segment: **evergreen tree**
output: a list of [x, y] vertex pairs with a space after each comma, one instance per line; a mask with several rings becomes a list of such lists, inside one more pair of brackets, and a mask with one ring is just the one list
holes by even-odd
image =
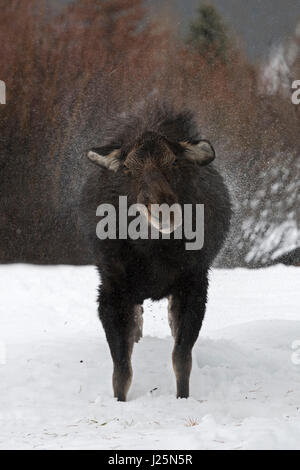
[[213, 5], [206, 4], [200, 6], [195, 20], [191, 22], [187, 43], [193, 47], [198, 53], [206, 58], [209, 62], [213, 62], [218, 59], [226, 62], [226, 58], [229, 46], [229, 40], [226, 26], [223, 22], [221, 17]]

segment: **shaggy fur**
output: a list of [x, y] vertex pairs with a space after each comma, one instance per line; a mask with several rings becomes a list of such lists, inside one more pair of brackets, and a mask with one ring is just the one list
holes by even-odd
[[[129, 116], [113, 121], [107, 130], [105, 142], [95, 142], [95, 147], [100, 144], [102, 153], [106, 154], [120, 148], [120, 167], [116, 172], [90, 163], [91, 170], [82, 192], [80, 211], [81, 229], [90, 250], [90, 255], [99, 270], [102, 282], [99, 292], [99, 315], [105, 330], [114, 365], [113, 382], [115, 396], [120, 400], [125, 400], [132, 378], [131, 357], [134, 341], [141, 336], [141, 322], [136, 313], [145, 299], [150, 298], [156, 300], [169, 296], [169, 316], [175, 343], [173, 353], [173, 364], [177, 382], [177, 397], [189, 397], [189, 378], [191, 367], [191, 352], [200, 330], [205, 312], [208, 284], [208, 271], [223, 243], [229, 228], [231, 210], [228, 192], [220, 175], [212, 164], [202, 166], [186, 158], [185, 149], [181, 142], [196, 143], [200, 138], [199, 131], [192, 114], [188, 112], [176, 113], [166, 106], [141, 110], [137, 115]], [[205, 239], [203, 248], [198, 251], [186, 251], [185, 240], [99, 240], [96, 236], [96, 207], [102, 203], [112, 203], [117, 209], [119, 195], [127, 195], [129, 204], [136, 203], [139, 198], [157, 199], [159, 203], [177, 201], [181, 204], [205, 204]]]

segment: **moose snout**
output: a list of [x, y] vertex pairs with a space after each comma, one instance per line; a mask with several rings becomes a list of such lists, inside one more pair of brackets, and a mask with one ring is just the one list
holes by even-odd
[[165, 176], [159, 169], [155, 168], [146, 168], [145, 172], [144, 172], [142, 181], [141, 188], [138, 198], [140, 203], [147, 205], [150, 204], [166, 204], [170, 205], [175, 204], [179, 201], [176, 195]]
[[178, 203], [178, 198], [171, 192], [164, 192], [160, 191], [154, 192], [156, 191], [146, 192], [142, 191], [138, 196], [138, 203], [143, 204], [150, 209], [151, 205], [161, 205], [166, 204], [170, 206], [174, 204]]
[[160, 186], [158, 189], [155, 185], [151, 187], [151, 191], [142, 190], [138, 197], [138, 202], [141, 208], [141, 212], [147, 217], [148, 223], [163, 233], [172, 233], [176, 228], [182, 224], [182, 214], [181, 207], [178, 202], [178, 199], [171, 189], [169, 190], [162, 190]]

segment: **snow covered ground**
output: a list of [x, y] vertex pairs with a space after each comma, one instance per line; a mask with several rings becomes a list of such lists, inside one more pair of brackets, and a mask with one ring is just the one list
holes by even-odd
[[0, 267], [0, 449], [263, 449], [300, 449], [300, 269], [280, 266], [254, 271], [241, 269], [212, 271], [209, 301], [205, 324], [194, 350], [194, 360], [191, 381], [191, 397], [187, 400], [176, 400], [174, 378], [170, 360], [172, 345], [167, 320], [166, 303], [146, 302], [144, 338], [134, 349], [134, 379], [127, 403], [118, 403], [112, 398], [111, 379], [112, 366], [103, 331], [97, 319], [96, 304], [97, 273], [93, 267], [39, 267], [16, 265]]

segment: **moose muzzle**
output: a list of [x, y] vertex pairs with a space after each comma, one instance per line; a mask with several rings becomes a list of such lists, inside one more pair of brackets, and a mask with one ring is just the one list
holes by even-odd
[[141, 213], [147, 218], [149, 224], [158, 230], [163, 233], [173, 233], [182, 223], [182, 210], [177, 198], [165, 177], [159, 170], [154, 170], [146, 173], [144, 177], [143, 186], [138, 196], [138, 205], [139, 203]]

